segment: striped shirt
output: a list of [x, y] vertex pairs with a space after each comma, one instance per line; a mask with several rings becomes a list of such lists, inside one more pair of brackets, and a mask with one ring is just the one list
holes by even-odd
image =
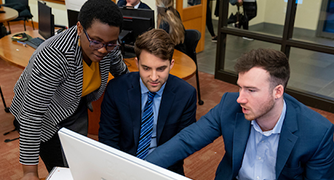
[[[58, 124], [73, 114], [78, 106], [81, 97], [83, 80], [82, 50], [78, 45], [78, 38], [76, 25], [58, 35], [54, 36], [46, 41], [38, 47], [31, 57], [27, 66], [21, 75], [14, 88], [15, 95], [11, 105], [10, 110], [20, 124], [20, 163], [27, 165], [31, 165], [38, 164], [40, 143], [48, 141], [59, 129]], [[115, 77], [128, 72], [127, 66], [123, 63], [121, 52], [110, 53], [101, 60], [99, 65], [101, 76], [101, 84], [100, 88], [87, 95], [87, 102], [90, 103], [100, 97], [104, 91], [107, 83], [109, 70]]]

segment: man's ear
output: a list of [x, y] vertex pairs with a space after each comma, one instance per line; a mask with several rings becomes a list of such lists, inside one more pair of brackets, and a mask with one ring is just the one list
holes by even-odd
[[275, 99], [278, 99], [282, 97], [284, 93], [284, 86], [280, 84], [278, 85], [274, 88], [274, 95]]
[[170, 69], [172, 69], [174, 65], [175, 61], [173, 58], [170, 63]]
[[137, 57], [135, 57], [135, 61], [138, 69], [139, 69], [139, 65], [138, 62], [139, 64]]

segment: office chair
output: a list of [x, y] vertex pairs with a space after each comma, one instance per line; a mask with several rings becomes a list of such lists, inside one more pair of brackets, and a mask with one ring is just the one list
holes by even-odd
[[[15, 131], [19, 131], [19, 128], [20, 126], [17, 120], [15, 118], [13, 122], [14, 128], [14, 129], [4, 133], [3, 135], [5, 136], [6, 135], [10, 133]], [[5, 109], [4, 108], [5, 112], [9, 113], [10, 111], [9, 112], [9, 107], [6, 106], [5, 100], [3, 96], [2, 90], [1, 89], [1, 85], [0, 88], [0, 93]], [[3, 141], [7, 143], [8, 142], [9, 142], [19, 139], [19, 137], [11, 139], [6, 139]]]
[[201, 33], [198, 30], [194, 29], [187, 29], [185, 33], [185, 42], [184, 42], [186, 46], [186, 54], [195, 62], [196, 66], [196, 75], [197, 87], [198, 99], [198, 103], [199, 105], [203, 105], [205, 103], [201, 100], [200, 89], [198, 72], [197, 57], [196, 48], [199, 41], [201, 37]]
[[7, 107], [5, 101], [2, 91], [1, 86], [0, 87], [0, 93], [3, 103], [5, 110], [4, 108], [5, 112], [9, 113], [7, 112], [9, 112], [9, 107]]
[[28, 22], [30, 18], [30, 20], [32, 24], [33, 29], [34, 29], [34, 25], [32, 19], [33, 15], [31, 14], [28, 0], [5, 0], [5, 4], [2, 5], [9, 7], [10, 7], [18, 11], [19, 15], [16, 19], [9, 21], [7, 21], [9, 31], [8, 34], [12, 33], [11, 32], [10, 26], [10, 22], [16, 21], [20, 21], [23, 20], [24, 22], [24, 31], [26, 31], [26, 21]]

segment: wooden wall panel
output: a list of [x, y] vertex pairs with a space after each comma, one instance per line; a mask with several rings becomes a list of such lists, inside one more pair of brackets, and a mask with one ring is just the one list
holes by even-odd
[[185, 27], [185, 29], [197, 29], [200, 33], [201, 31], [201, 38], [197, 46], [196, 51], [197, 52], [203, 51], [204, 50], [205, 42], [205, 38], [206, 18], [206, 10], [207, 0], [202, 0], [201, 4], [184, 8], [183, 7], [183, 1], [181, 0], [177, 0], [176, 3], [176, 8], [179, 12], [182, 19], [182, 21]]

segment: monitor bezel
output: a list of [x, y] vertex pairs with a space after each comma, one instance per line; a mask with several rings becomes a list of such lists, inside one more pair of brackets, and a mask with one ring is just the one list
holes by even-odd
[[52, 8], [47, 5], [46, 4], [46, 3], [39, 0], [38, 1], [38, 23], [39, 29], [38, 31], [41, 36], [45, 39], [47, 39], [53, 36], [54, 36], [54, 16], [52, 13]]

